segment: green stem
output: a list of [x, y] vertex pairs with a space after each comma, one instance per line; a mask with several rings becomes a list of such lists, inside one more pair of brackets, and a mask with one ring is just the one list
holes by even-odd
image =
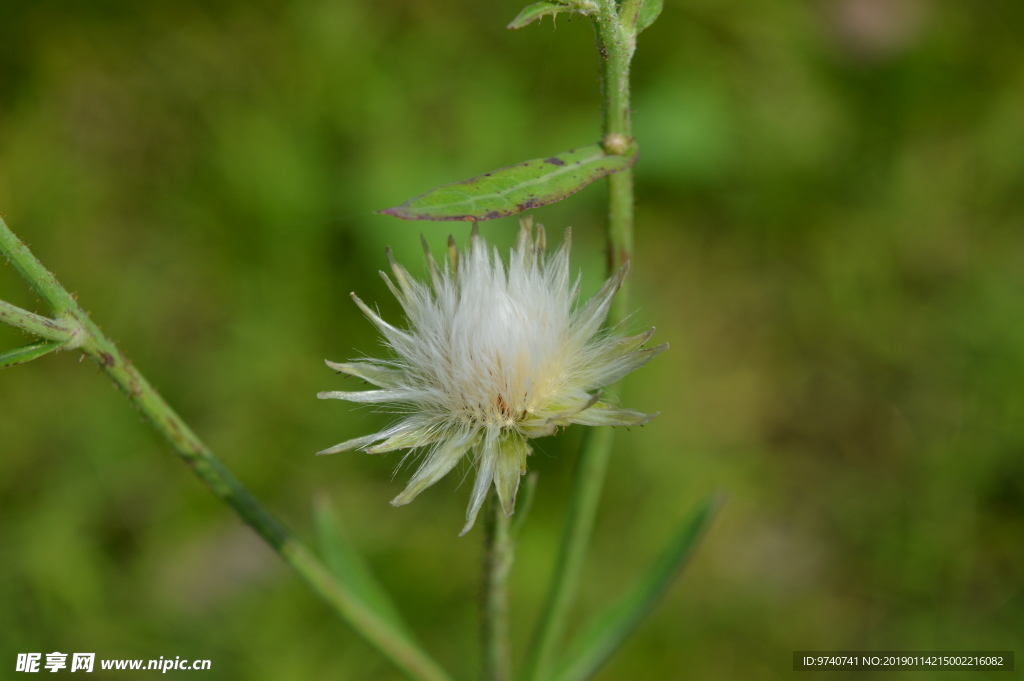
[[[630, 63], [635, 50], [636, 37], [631, 27], [635, 22], [635, 15], [631, 24], [619, 19], [615, 11], [615, 3], [610, 0], [602, 0], [600, 14], [594, 18], [599, 50], [602, 57], [602, 89], [604, 97], [604, 144], [609, 150], [622, 149], [632, 144], [630, 108]], [[609, 215], [607, 237], [607, 262], [609, 276], [632, 258], [634, 211], [633, 176], [631, 168], [609, 175]], [[613, 325], [625, 318], [629, 309], [629, 278], [627, 277], [615, 299], [609, 315], [609, 324]]]
[[483, 602], [482, 630], [484, 649], [484, 681], [507, 681], [510, 677], [510, 652], [509, 645], [507, 580], [513, 560], [513, 544], [509, 531], [510, 519], [503, 513], [497, 496], [492, 492], [488, 507], [485, 531]]
[[[608, 257], [607, 261], [609, 274], [614, 273], [623, 264], [632, 260], [633, 246], [633, 177], [631, 168], [609, 176], [609, 218], [607, 239]], [[630, 276], [626, 276], [612, 304], [608, 318], [608, 325], [613, 326], [627, 317], [629, 312]], [[604, 395], [612, 394], [606, 389]]]
[[631, 28], [635, 28], [639, 13], [644, 3], [644, 0], [622, 0], [619, 11], [620, 19], [624, 26]]
[[395, 629], [377, 613], [364, 605], [346, 586], [338, 582], [316, 557], [276, 518], [262, 507], [165, 401], [122, 353], [99, 329], [71, 296], [16, 237], [0, 218], [0, 252], [7, 256], [18, 271], [71, 328], [81, 330], [77, 345], [114, 380], [159, 433], [168, 441], [179, 456], [214, 494], [232, 507], [240, 517], [280, 554], [283, 558], [329, 606], [412, 678], [422, 681], [449, 681], [446, 673], [407, 636]]
[[0, 252], [6, 256], [15, 269], [30, 285], [59, 317], [66, 311], [77, 307], [75, 301], [61, 286], [56, 279], [31, 253], [26, 245], [11, 232], [0, 217]]
[[[613, 434], [610, 428], [591, 428], [586, 431], [575, 473], [568, 514], [553, 578], [537, 631], [527, 658], [524, 678], [528, 681], [542, 681], [548, 678], [557, 662], [590, 540], [611, 454]], [[635, 48], [635, 3], [624, 3], [623, 10], [633, 12], [632, 23], [620, 20], [613, 0], [600, 0], [599, 13], [593, 17], [602, 64], [602, 89], [604, 97], [604, 146], [612, 154], [631, 145], [629, 67]], [[609, 175], [609, 216], [607, 236], [608, 271], [610, 276], [632, 257], [634, 206], [632, 170], [628, 169]], [[613, 303], [608, 320], [610, 326], [626, 318], [629, 308], [629, 280], [627, 276]], [[603, 395], [614, 398], [616, 389], [604, 390]]]

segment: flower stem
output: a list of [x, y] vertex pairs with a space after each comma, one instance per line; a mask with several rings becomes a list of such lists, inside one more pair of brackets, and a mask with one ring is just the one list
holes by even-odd
[[[632, 28], [619, 18], [613, 0], [602, 0], [600, 12], [594, 19], [599, 51], [602, 57], [602, 87], [604, 98], [604, 142], [607, 149], [624, 148], [632, 143], [630, 108], [630, 64], [635, 48], [636, 37]], [[632, 258], [634, 211], [633, 178], [632, 169], [628, 169], [609, 175], [609, 217], [607, 231], [607, 263], [609, 276]], [[629, 309], [629, 278], [627, 277], [615, 299], [608, 320], [610, 326], [625, 318]]]
[[514, 549], [509, 530], [510, 520], [502, 511], [497, 495], [492, 491], [487, 512], [483, 561], [483, 606], [482, 629], [484, 652], [484, 681], [507, 681], [510, 677], [510, 652], [509, 647], [507, 579], [512, 565]]
[[[417, 644], [357, 598], [347, 586], [337, 581], [332, 574], [278, 519], [261, 506], [119, 350], [88, 317], [71, 294], [67, 292], [0, 219], [0, 252], [7, 256], [15, 268], [55, 311], [62, 324], [77, 335], [76, 344], [103, 369], [212, 492], [226, 503], [275, 550], [330, 607], [413, 679], [420, 681], [448, 681], [449, 677]], [[15, 325], [46, 337], [46, 328], [32, 329], [27, 324], [33, 318], [19, 315], [13, 318]], [[0, 312], [19, 309], [4, 303]], [[5, 314], [0, 320], [8, 322]]]
[[[571, 493], [568, 514], [553, 578], [538, 628], [527, 658], [525, 680], [542, 681], [550, 676], [563, 640], [570, 610], [575, 598], [605, 480], [614, 435], [610, 428], [589, 428], [584, 436]], [[634, 22], [620, 20], [614, 0], [599, 0], [599, 13], [593, 17], [602, 67], [602, 87], [604, 99], [604, 145], [609, 152], [631, 145], [629, 67], [635, 48], [635, 3], [624, 3], [633, 13]], [[609, 174], [609, 218], [607, 232], [607, 263], [610, 276], [632, 257], [634, 209], [632, 169]], [[612, 326], [625, 318], [629, 309], [628, 296], [629, 280], [628, 276], [614, 300], [607, 322]], [[614, 396], [615, 389], [606, 389], [603, 395]]]
[[30, 285], [59, 317], [65, 312], [77, 306], [72, 296], [63, 289], [56, 279], [31, 253], [26, 245], [12, 233], [0, 217], [0, 253], [4, 254], [15, 269]]

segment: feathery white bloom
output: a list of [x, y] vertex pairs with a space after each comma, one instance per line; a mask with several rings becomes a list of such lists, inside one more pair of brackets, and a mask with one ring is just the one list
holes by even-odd
[[448, 258], [440, 268], [425, 245], [432, 287], [417, 281], [386, 251], [395, 280], [380, 272], [407, 315], [408, 329], [392, 327], [352, 293], [354, 301], [384, 336], [393, 356], [388, 359], [354, 363], [326, 363], [334, 369], [376, 385], [379, 389], [360, 392], [321, 392], [318, 398], [390, 405], [405, 417], [378, 433], [342, 442], [319, 453], [327, 454], [356, 449], [378, 454], [398, 449], [425, 449], [422, 463], [403, 492], [390, 503], [404, 505], [448, 473], [468, 452], [478, 471], [462, 535], [471, 528], [493, 480], [505, 513], [512, 514], [520, 477], [525, 472], [529, 438], [542, 437], [572, 423], [587, 425], [641, 425], [655, 417], [600, 401], [598, 389], [633, 371], [667, 348], [667, 344], [641, 350], [655, 329], [627, 338], [619, 334], [620, 328], [601, 330], [613, 297], [627, 272], [628, 262], [584, 305], [573, 309], [580, 281], [570, 282], [569, 264], [570, 234], [567, 229], [564, 245], [547, 258], [543, 225], [532, 239], [532, 220], [523, 222], [506, 270], [496, 248], [492, 253], [474, 227], [469, 248], [459, 251], [450, 236]]

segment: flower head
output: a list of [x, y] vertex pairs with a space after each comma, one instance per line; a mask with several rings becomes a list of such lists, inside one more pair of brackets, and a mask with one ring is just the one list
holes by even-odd
[[518, 485], [531, 449], [527, 440], [552, 434], [559, 427], [574, 423], [586, 425], [642, 425], [656, 416], [620, 408], [600, 400], [598, 389], [635, 370], [668, 347], [641, 348], [655, 330], [626, 338], [619, 327], [601, 330], [612, 300], [628, 270], [628, 263], [609, 279], [589, 302], [573, 309], [580, 281], [570, 282], [569, 262], [570, 232], [552, 256], [546, 256], [543, 226], [538, 227], [534, 238], [531, 220], [524, 221], [506, 267], [496, 249], [491, 252], [474, 227], [469, 248], [460, 251], [450, 236], [447, 261], [440, 268], [425, 245], [431, 286], [417, 281], [387, 253], [394, 279], [381, 273], [407, 316], [407, 329], [390, 325], [352, 293], [353, 300], [382, 333], [393, 356], [387, 359], [353, 363], [326, 362], [331, 368], [374, 384], [378, 389], [356, 392], [321, 392], [317, 397], [391, 406], [404, 417], [380, 432], [343, 442], [319, 453], [327, 454], [356, 449], [375, 454], [401, 449], [423, 450], [422, 463], [393, 505], [404, 505], [448, 473], [467, 454], [478, 469], [462, 534], [470, 530], [493, 481], [505, 513], [513, 513]]

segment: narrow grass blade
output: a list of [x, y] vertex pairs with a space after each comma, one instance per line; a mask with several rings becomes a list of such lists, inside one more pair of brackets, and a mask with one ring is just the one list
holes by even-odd
[[340, 584], [347, 588], [354, 597], [362, 601], [363, 605], [376, 612], [380, 618], [400, 632], [405, 637], [412, 637], [411, 631], [402, 618], [383, 586], [377, 581], [369, 567], [356, 548], [347, 538], [337, 522], [334, 510], [326, 497], [319, 497], [314, 505], [314, 524], [318, 544], [327, 565]]
[[[564, 636], [578, 589], [611, 453], [614, 431], [610, 428], [587, 428], [584, 432], [576, 465], [566, 513], [566, 519], [550, 586], [525, 659], [522, 681], [547, 681], [560, 659], [564, 646]], [[604, 393], [614, 393], [614, 386]]]
[[523, 527], [531, 509], [534, 500], [538, 476], [535, 471], [528, 474], [524, 480], [519, 494], [519, 498], [516, 511], [512, 517], [509, 532], [510, 536], [513, 540], [517, 539]]
[[720, 494], [704, 502], [682, 527], [673, 540], [647, 573], [627, 596], [593, 620], [581, 633], [572, 646], [551, 681], [583, 681], [593, 676], [658, 603], [693, 554], [699, 542], [723, 501]]
[[598, 143], [541, 159], [534, 159], [486, 173], [470, 179], [435, 188], [396, 207], [385, 209], [381, 213], [408, 220], [461, 221], [480, 221], [504, 217], [562, 200], [598, 179], [630, 167], [635, 163], [638, 153], [635, 145], [624, 155], [610, 154]]
[[0, 354], [0, 369], [26, 363], [56, 350], [64, 344], [62, 341], [44, 340], [32, 343]]

